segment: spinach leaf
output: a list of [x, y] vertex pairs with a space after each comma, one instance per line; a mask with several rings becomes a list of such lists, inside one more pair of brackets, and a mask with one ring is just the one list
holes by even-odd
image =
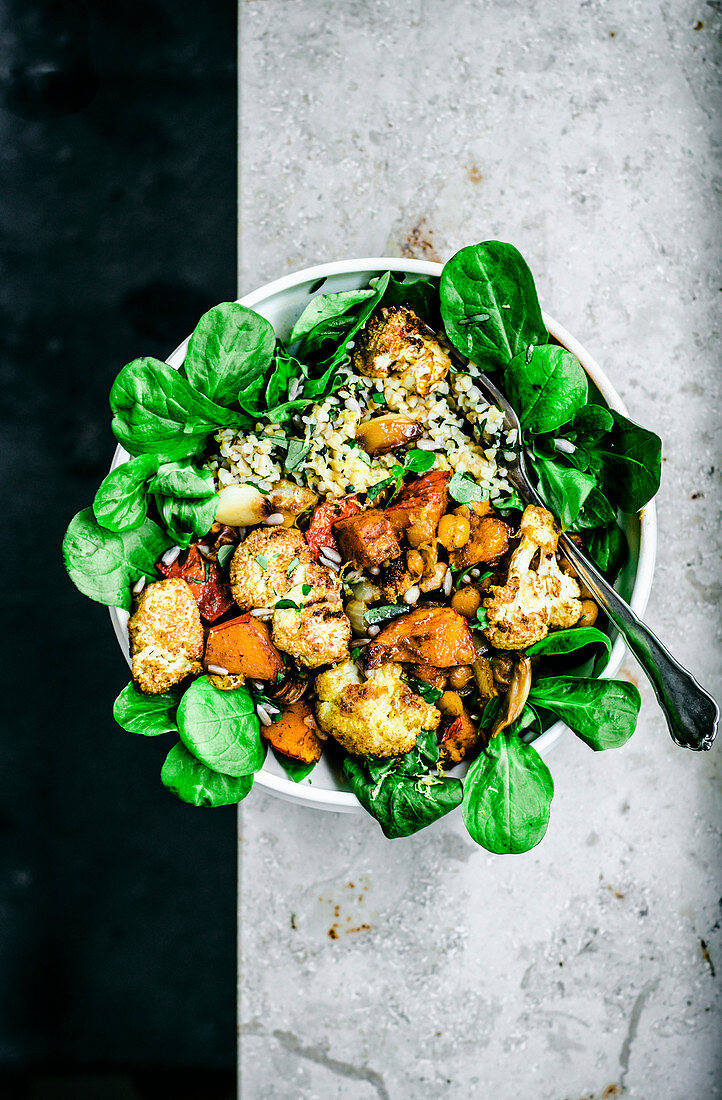
[[236, 403], [239, 390], [244, 390], [258, 378], [265, 379], [276, 344], [275, 333], [270, 323], [251, 309], [234, 302], [224, 302], [214, 307], [202, 316], [191, 337], [182, 370], [192, 387], [220, 406], [230, 406]]
[[131, 609], [131, 587], [142, 575], [155, 578], [155, 561], [169, 545], [168, 537], [155, 523], [147, 519], [139, 526], [126, 532], [111, 532], [97, 523], [92, 510], [88, 508], [77, 514], [70, 523], [63, 541], [63, 552], [66, 569], [72, 581], [81, 592], [90, 598], [105, 605]]
[[287, 396], [289, 385], [294, 380], [304, 378], [306, 371], [302, 364], [296, 359], [280, 351], [274, 357], [272, 369], [265, 391], [267, 409], [271, 410], [279, 405], [283, 396]]
[[217, 405], [194, 389], [186, 379], [166, 364], [151, 358], [133, 360], [121, 370], [111, 387], [110, 404], [113, 415], [112, 429], [119, 442], [132, 454], [162, 454], [167, 459], [184, 458], [197, 453], [203, 446], [208, 435], [221, 427], [250, 427], [254, 422], [245, 415]]
[[593, 749], [597, 751], [621, 746], [633, 735], [642, 699], [636, 686], [627, 681], [605, 680], [568, 676], [539, 679], [532, 684], [529, 701], [551, 711], [564, 721], [575, 734]]
[[601, 571], [609, 578], [613, 580], [617, 577], [628, 557], [628, 545], [623, 531], [616, 524], [604, 529], [594, 530], [588, 534], [586, 541], [586, 548], [589, 555]]
[[141, 455], [111, 471], [102, 482], [96, 494], [93, 505], [93, 512], [98, 523], [112, 531], [120, 531], [132, 528], [143, 522], [147, 514], [147, 485], [158, 469], [159, 457], [155, 455]]
[[607, 655], [611, 655], [612, 644], [610, 638], [597, 628], [591, 627], [577, 627], [549, 632], [544, 638], [528, 647], [523, 651], [529, 656], [547, 656], [567, 654], [578, 650], [587, 645], [596, 644], [602, 645], [606, 649]]
[[564, 348], [546, 344], [520, 352], [509, 363], [504, 376], [505, 393], [520, 419], [523, 430], [533, 434], [550, 432], [567, 423], [586, 402], [588, 390], [587, 377], [578, 360]]
[[192, 754], [213, 770], [235, 777], [251, 774], [262, 767], [265, 757], [265, 744], [260, 737], [258, 720], [251, 695], [245, 687], [230, 691], [219, 691], [203, 676], [192, 683], [184, 695], [179, 706], [177, 718], [180, 738]]
[[615, 422], [611, 413], [605, 406], [593, 403], [589, 403], [579, 409], [575, 415], [570, 427], [569, 436], [573, 442], [585, 445], [597, 442], [607, 433], [612, 430]]
[[539, 843], [546, 832], [554, 789], [553, 779], [546, 765], [532, 745], [524, 743], [514, 732], [502, 731], [472, 764], [465, 779], [463, 815], [468, 832], [475, 841], [487, 850], [499, 854], [526, 852]]
[[526, 506], [515, 489], [508, 497], [495, 499], [492, 503], [494, 510], [503, 515], [507, 515], [509, 511], [514, 510], [523, 511]]
[[149, 489], [155, 496], [156, 505], [168, 533], [177, 545], [187, 548], [194, 536], [206, 535], [214, 521], [218, 506], [218, 502], [213, 475], [210, 470], [197, 468], [191, 465], [174, 462], [161, 465], [156, 476], [150, 484]]
[[435, 731], [426, 731], [419, 735], [416, 748], [398, 759], [346, 758], [343, 765], [344, 773], [362, 806], [377, 820], [388, 839], [409, 836], [448, 813], [462, 802], [463, 786], [460, 780], [450, 776], [440, 776], [429, 770], [438, 762], [439, 752]]
[[655, 433], [643, 428], [615, 411], [610, 410], [615, 424], [613, 430], [600, 441], [598, 445], [588, 451], [591, 470], [597, 477], [607, 497], [623, 511], [629, 513], [637, 512], [653, 497], [659, 488], [661, 472], [661, 440]]
[[439, 328], [441, 320], [439, 306], [439, 291], [437, 285], [424, 276], [416, 278], [409, 277], [399, 280], [392, 273], [380, 304], [384, 307], [392, 307], [405, 305], [415, 312], [420, 318], [433, 328]]
[[432, 704], [436, 703], [443, 693], [441, 689], [437, 688], [418, 678], [411, 675], [407, 675], [406, 680], [413, 691], [421, 696], [427, 703]]
[[519, 353], [525, 353], [528, 346], [545, 344], [548, 339], [531, 271], [522, 256], [512, 245], [496, 241], [489, 241], [461, 249], [444, 265], [440, 285], [441, 312], [448, 337], [458, 351], [474, 361], [479, 368], [491, 370], [505, 365]]
[[325, 334], [328, 330], [329, 322], [336, 322], [341, 318], [346, 318], [352, 310], [375, 296], [375, 291], [372, 287], [326, 294], [318, 294], [313, 297], [293, 327], [288, 340], [289, 347], [304, 339], [307, 351], [318, 345], [326, 338]]
[[567, 467], [547, 457], [536, 454], [532, 463], [539, 480], [538, 489], [548, 508], [559, 518], [564, 531], [576, 520], [585, 501], [597, 484], [594, 477], [579, 470]]
[[129, 732], [150, 736], [155, 736], [177, 730], [176, 710], [184, 689], [176, 688], [162, 694], [148, 695], [141, 692], [131, 680], [119, 694], [113, 706], [113, 717], [120, 727]]
[[616, 524], [617, 514], [603, 493], [595, 485], [584, 502], [584, 506], [570, 526], [572, 531], [577, 532], [608, 526], [612, 524]]
[[294, 759], [281, 752], [274, 747], [273, 750], [274, 755], [285, 772], [295, 783], [299, 783], [309, 774], [313, 771], [316, 766], [316, 762], [308, 764]]
[[209, 808], [240, 803], [247, 795], [253, 786], [253, 774], [233, 778], [215, 771], [198, 761], [180, 742], [170, 750], [161, 770], [161, 779], [163, 784], [182, 801], [196, 806]]
[[428, 471], [434, 466], [436, 459], [436, 455], [431, 452], [419, 449], [411, 449], [406, 454], [403, 465], [404, 472], [419, 473], [423, 473]]

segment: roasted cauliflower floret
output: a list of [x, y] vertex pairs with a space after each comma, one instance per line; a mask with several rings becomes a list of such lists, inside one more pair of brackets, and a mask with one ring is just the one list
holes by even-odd
[[435, 730], [440, 720], [440, 712], [412, 691], [402, 678], [402, 670], [400, 664], [388, 663], [363, 680], [355, 664], [347, 662], [318, 675], [316, 679], [317, 702], [316, 713], [320, 728], [334, 738], [351, 754], [389, 757], [411, 751], [421, 730]]
[[[300, 605], [326, 600], [339, 601], [341, 588], [337, 574], [317, 563], [302, 534], [297, 530], [277, 526], [256, 528], [235, 550], [230, 567], [230, 581], [232, 594], [241, 611], [274, 606], [279, 599], [292, 598]], [[311, 586], [304, 595], [304, 586]]]
[[419, 395], [425, 396], [444, 379], [450, 368], [450, 359], [435, 337], [429, 333], [416, 313], [404, 306], [379, 308], [357, 336], [353, 356], [353, 366], [360, 374], [370, 378], [387, 378], [392, 370], [408, 381]]
[[133, 678], [142, 692], [149, 694], [163, 693], [187, 676], [203, 671], [199, 661], [203, 654], [204, 638], [199, 609], [189, 586], [183, 578], [169, 578], [146, 586], [141, 594], [135, 611], [129, 620], [128, 626], [131, 648]]
[[[552, 514], [544, 508], [529, 505], [524, 511], [520, 526], [521, 541], [511, 556], [506, 585], [491, 587], [492, 597], [484, 601], [488, 624], [483, 633], [494, 648], [505, 650], [521, 650], [545, 637], [551, 627], [570, 627], [575, 625], [582, 612], [579, 586], [575, 580], [561, 572], [556, 557], [559, 530]], [[532, 562], [538, 554], [539, 564], [533, 570]]]
[[352, 632], [350, 622], [344, 611], [343, 606], [339, 600], [318, 602], [297, 609], [283, 609], [274, 611], [272, 623], [272, 635], [274, 644], [280, 649], [294, 657], [311, 669], [342, 660], [348, 655], [348, 647]]

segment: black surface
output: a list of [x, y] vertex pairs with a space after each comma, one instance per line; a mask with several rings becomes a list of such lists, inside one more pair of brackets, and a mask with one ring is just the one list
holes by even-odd
[[[232, 1067], [235, 1029], [235, 810], [200, 811], [177, 802], [161, 787], [158, 774], [169, 740], [134, 738], [114, 725], [110, 706], [128, 676], [105, 609], [82, 598], [66, 579], [60, 556], [61, 537], [72, 513], [89, 504], [113, 454], [106, 394], [122, 363], [143, 353], [165, 357], [212, 303], [235, 297], [236, 6], [228, 0], [201, 5], [163, 0], [37, 4], [0, 2], [0, 416], [3, 507], [4, 690], [2, 694], [2, 938], [0, 1066], [145, 1067], [141, 1096], [166, 1095], [148, 1066]], [[223, 1095], [229, 1076], [204, 1079], [199, 1096]]]

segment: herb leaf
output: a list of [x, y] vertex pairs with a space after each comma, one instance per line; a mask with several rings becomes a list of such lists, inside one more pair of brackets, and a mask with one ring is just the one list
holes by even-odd
[[463, 815], [468, 832], [475, 841], [487, 850], [498, 854], [521, 853], [529, 850], [541, 841], [546, 831], [554, 788], [553, 780], [548, 768], [532, 745], [527, 744], [514, 733], [502, 731], [471, 765], [465, 780]]
[[489, 494], [488, 490], [479, 486], [469, 474], [463, 473], [455, 473], [448, 484], [448, 490], [451, 496], [460, 504], [467, 504], [471, 502], [483, 502], [489, 499]]

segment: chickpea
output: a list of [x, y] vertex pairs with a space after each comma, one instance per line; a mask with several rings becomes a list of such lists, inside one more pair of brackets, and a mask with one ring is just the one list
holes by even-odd
[[454, 595], [451, 602], [453, 610], [469, 619], [473, 618], [481, 603], [481, 597], [479, 592], [472, 586], [467, 586], [458, 590]]
[[450, 691], [445, 691], [441, 696], [437, 704], [438, 708], [445, 714], [453, 718], [461, 716], [464, 710], [463, 703], [460, 697], [456, 692]]
[[594, 600], [585, 598], [581, 602], [582, 612], [581, 616], [576, 625], [580, 627], [594, 626], [598, 616], [598, 606]]
[[439, 523], [438, 534], [439, 541], [449, 551], [461, 548], [470, 540], [470, 523], [468, 517], [456, 516], [447, 514], [442, 517]]
[[473, 669], [469, 666], [458, 666], [451, 669], [449, 674], [448, 681], [449, 686], [456, 691], [464, 689], [473, 676]]
[[419, 551], [415, 549], [410, 549], [407, 554], [407, 567], [410, 574], [416, 578], [422, 576], [424, 569], [424, 561]]
[[412, 523], [406, 532], [406, 536], [410, 546], [414, 548], [421, 546], [424, 542], [428, 541], [428, 532], [424, 526], [420, 524], [414, 524]]

